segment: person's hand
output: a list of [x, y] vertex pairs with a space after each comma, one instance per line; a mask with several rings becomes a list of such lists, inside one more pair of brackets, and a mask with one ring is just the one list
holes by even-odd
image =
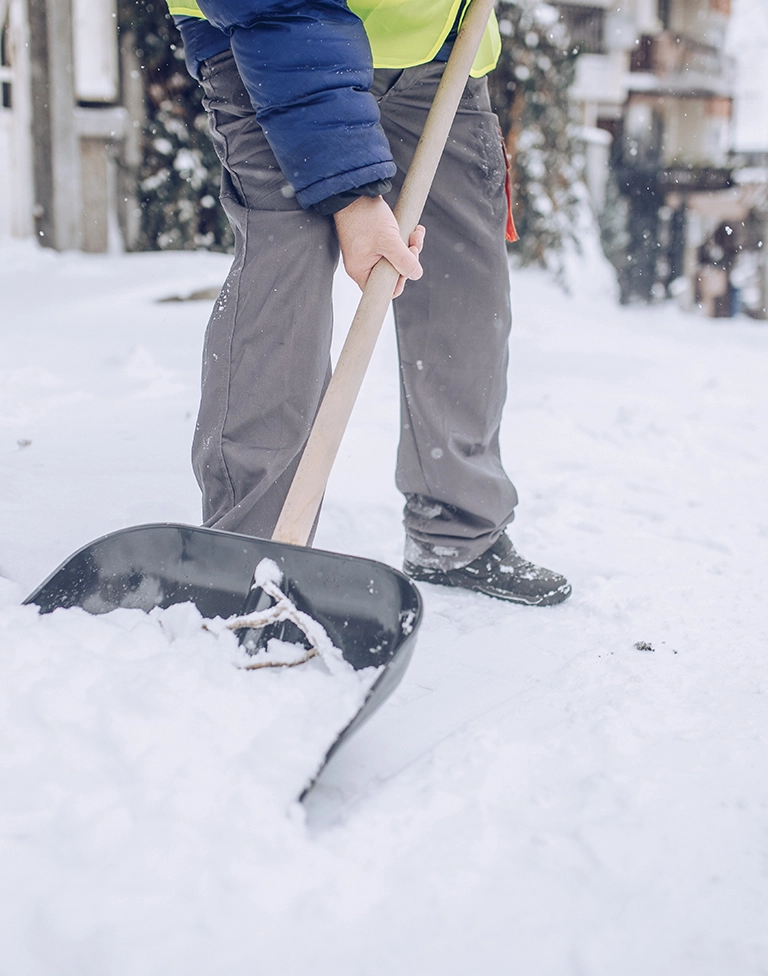
[[402, 240], [393, 212], [382, 197], [360, 197], [334, 215], [335, 223], [345, 269], [352, 279], [363, 289], [374, 265], [384, 256], [400, 274], [392, 297], [398, 297], [403, 291], [406, 280], [417, 280], [423, 276], [423, 270], [418, 258], [424, 244], [425, 228], [420, 224], [410, 237], [408, 247]]

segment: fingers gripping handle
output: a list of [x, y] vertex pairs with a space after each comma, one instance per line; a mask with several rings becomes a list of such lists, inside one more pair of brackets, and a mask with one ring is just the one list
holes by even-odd
[[[371, 272], [335, 370], [321, 405], [272, 537], [275, 541], [299, 545], [307, 544], [346, 427], [368, 366], [398, 278], [398, 273], [388, 261], [381, 259]], [[442, 78], [394, 212], [404, 241], [408, 242], [419, 221], [473, 63], [494, 4], [494, 0], [471, 0]]]

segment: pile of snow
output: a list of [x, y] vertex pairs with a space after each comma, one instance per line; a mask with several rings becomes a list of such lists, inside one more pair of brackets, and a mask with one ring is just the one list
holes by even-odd
[[[0, 608], [0, 742], [0, 795], [13, 798], [15, 814], [22, 819], [39, 817], [44, 809], [51, 820], [72, 818], [80, 785], [95, 786], [115, 803], [110, 816], [122, 820], [125, 810], [135, 804], [137, 820], [144, 820], [151, 809], [168, 826], [187, 804], [207, 810], [213, 797], [223, 801], [243, 790], [243, 776], [256, 785], [265, 816], [282, 815], [315, 775], [330, 745], [359, 709], [378, 669], [356, 671], [337, 654], [332, 657], [333, 673], [319, 655], [300, 667], [251, 668], [253, 660], [238, 644], [234, 632], [219, 621], [205, 622], [192, 604], [181, 604], [149, 614], [128, 608], [97, 616], [76, 608], [40, 615], [32, 605]], [[18, 762], [20, 746], [27, 752], [23, 765]], [[133, 765], [129, 789], [125, 773]], [[232, 778], [224, 770], [240, 769]]]
[[[98, 941], [99, 930], [113, 941], [127, 924], [147, 925], [149, 909], [158, 899], [180, 903], [198, 886], [201, 869], [219, 884], [236, 884], [223, 865], [243, 859], [255, 864], [273, 859], [290, 839], [290, 824], [301, 819], [296, 799], [314, 777], [333, 741], [358, 711], [378, 669], [357, 672], [334, 654], [332, 674], [319, 655], [301, 666], [247, 670], [252, 660], [238, 645], [232, 629], [204, 624], [194, 605], [182, 604], [149, 613], [124, 608], [97, 617], [77, 608], [39, 615], [34, 605], [0, 607], [0, 805], [3, 893], [13, 897], [3, 905], [4, 946], [19, 967], [10, 972], [28, 972], [18, 941], [41, 920], [60, 916], [65, 931], [70, 925]], [[65, 967], [57, 972], [90, 972], [85, 959], [72, 970]]]

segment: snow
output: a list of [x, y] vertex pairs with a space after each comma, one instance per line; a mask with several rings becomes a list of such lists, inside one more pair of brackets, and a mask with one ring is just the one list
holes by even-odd
[[263, 587], [269, 583], [279, 586], [282, 582], [283, 578], [283, 573], [275, 562], [269, 558], [264, 558], [259, 562], [254, 573], [254, 578], [253, 587]]
[[[56, 255], [17, 244], [0, 249], [3, 308], [0, 336], [0, 696], [0, 938], [3, 971], [16, 976], [251, 976], [261, 974], [464, 976], [468, 973], [594, 976], [757, 976], [768, 971], [768, 856], [766, 539], [768, 329], [760, 323], [685, 315], [672, 306], [620, 308], [596, 287], [590, 266], [570, 299], [537, 272], [513, 272], [516, 317], [502, 451], [522, 499], [511, 536], [523, 554], [569, 576], [575, 595], [550, 609], [511, 606], [468, 593], [422, 585], [426, 611], [412, 665], [394, 696], [339, 750], [303, 807], [285, 800], [261, 741], [262, 717], [249, 706], [253, 677], [291, 686], [296, 669], [244, 672], [184, 607], [166, 625], [131, 610], [99, 619], [74, 610], [39, 620], [20, 600], [75, 548], [115, 528], [147, 521], [198, 521], [198, 498], [187, 459], [197, 400], [200, 348], [210, 302], [157, 303], [222, 282], [229, 259], [208, 254]], [[400, 565], [400, 500], [393, 484], [397, 399], [394, 340], [386, 327], [329, 487], [316, 545]], [[350, 318], [355, 288], [338, 279], [339, 319]], [[326, 676], [315, 659], [309, 676]]]
[[[163, 830], [173, 829], [198, 807], [226, 801], [227, 793], [258, 790], [262, 820], [281, 815], [315, 774], [336, 734], [355, 716], [378, 669], [355, 672], [349, 664], [332, 673], [318, 661], [298, 670], [276, 669], [255, 676], [246, 670], [251, 660], [230, 630], [205, 628], [198, 610], [189, 603], [159, 611], [119, 610], [97, 617], [77, 608], [39, 615], [33, 607], [6, 607], [0, 617], [5, 652], [0, 661], [3, 713], [12, 718], [3, 730], [8, 737], [3, 753], [4, 794], [20, 827], [35, 820], [38, 839], [46, 819], [53, 823], [51, 857], [56, 855], [58, 822], [76, 817], [80, 806], [98, 808], [99, 831], [124, 845], [125, 810], [133, 808], [133, 819]], [[70, 829], [74, 844], [88, 843], [77, 821]], [[217, 765], [227, 770], [225, 782], [210, 773]], [[84, 782], [86, 793], [96, 787], [96, 796], [77, 795]], [[122, 856], [137, 854], [131, 843]], [[111, 802], [98, 800], [106, 792]], [[223, 709], [228, 722], [219, 721]], [[239, 767], [236, 778], [228, 772]]]

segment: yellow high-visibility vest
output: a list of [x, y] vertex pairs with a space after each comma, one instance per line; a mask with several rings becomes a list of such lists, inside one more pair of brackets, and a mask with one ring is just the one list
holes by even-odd
[[[363, 22], [371, 45], [374, 67], [379, 68], [406, 68], [431, 61], [440, 49], [456, 19], [462, 6], [466, 6], [465, 0], [348, 0], [348, 6]], [[472, 77], [482, 77], [495, 67], [501, 48], [501, 42], [495, 14], [492, 15], [471, 70]], [[204, 17], [195, 0], [169, 0], [169, 10], [172, 15]]]

